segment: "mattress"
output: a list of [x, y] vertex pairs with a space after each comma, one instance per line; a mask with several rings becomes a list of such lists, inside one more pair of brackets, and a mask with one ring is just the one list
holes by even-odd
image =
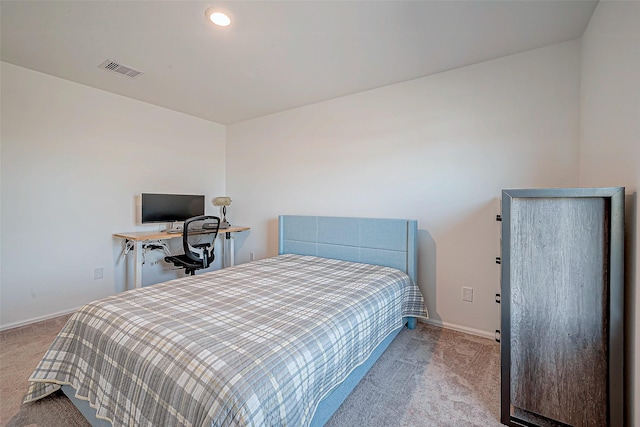
[[332, 390], [392, 332], [402, 326], [403, 317], [426, 317], [421, 292], [404, 272], [391, 268], [301, 255], [281, 255], [260, 261], [121, 293], [86, 305], [71, 317], [30, 378], [30, 387], [24, 402], [36, 400], [56, 391], [62, 385], [71, 385], [79, 399], [88, 400], [99, 418], [110, 420], [115, 425], [253, 426], [274, 425], [308, 426], [322, 398]]

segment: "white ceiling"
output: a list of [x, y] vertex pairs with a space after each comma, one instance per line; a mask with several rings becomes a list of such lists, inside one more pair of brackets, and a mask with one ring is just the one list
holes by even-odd
[[[580, 37], [587, 25], [598, 1], [587, 0], [355, 1], [169, 1], [50, 1], [2, 0], [0, 6], [1, 28], [1, 60], [7, 62], [223, 124], [228, 124], [416, 78], [499, 57]], [[210, 6], [221, 6], [232, 15], [232, 26], [225, 28], [216, 27], [206, 21], [204, 12]], [[131, 79], [97, 68], [108, 59], [143, 72], [138, 78]]]

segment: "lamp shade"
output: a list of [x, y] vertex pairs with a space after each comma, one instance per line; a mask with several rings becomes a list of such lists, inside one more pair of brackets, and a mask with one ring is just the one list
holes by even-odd
[[213, 205], [216, 206], [230, 206], [232, 201], [230, 197], [223, 196], [225, 197], [217, 197], [213, 199]]

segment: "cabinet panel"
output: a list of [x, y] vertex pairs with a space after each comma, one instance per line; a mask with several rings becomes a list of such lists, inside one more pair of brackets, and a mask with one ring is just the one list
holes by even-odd
[[[618, 425], [622, 420], [622, 388], [616, 378], [621, 375], [622, 362], [619, 368], [611, 364], [622, 359], [621, 337], [623, 332], [618, 313], [614, 315], [614, 331], [611, 327], [611, 310], [622, 311], [622, 265], [621, 261], [622, 229], [619, 208], [624, 212], [624, 189], [611, 189], [575, 189], [507, 190], [503, 191], [502, 296], [502, 423], [510, 425], [571, 426], [575, 427]], [[613, 202], [610, 195], [622, 193]]]

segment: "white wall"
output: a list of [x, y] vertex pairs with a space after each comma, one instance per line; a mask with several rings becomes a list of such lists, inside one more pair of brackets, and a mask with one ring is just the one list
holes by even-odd
[[[126, 268], [118, 258], [122, 242], [112, 237], [112, 233], [150, 228], [136, 225], [134, 198], [142, 192], [192, 193], [207, 195], [207, 200], [225, 193], [225, 127], [221, 125], [74, 83], [2, 62], [1, 67], [1, 174], [2, 196], [1, 253], [2, 261], [0, 326], [4, 328], [74, 309], [82, 304], [124, 289]], [[177, 277], [174, 271], [164, 271], [162, 265], [144, 267], [145, 284]], [[95, 267], [104, 268], [104, 280], [93, 280]], [[217, 209], [209, 204], [207, 213], [218, 213]], [[151, 254], [150, 259], [162, 258], [162, 254]]]
[[600, 1], [582, 39], [581, 121], [580, 132], [581, 139], [580, 154], [580, 184], [584, 186], [626, 186], [627, 199], [626, 268], [627, 329], [626, 334], [627, 362], [626, 366], [628, 425], [640, 426], [640, 341], [637, 334], [640, 329], [640, 275], [637, 270], [640, 263], [640, 251], [638, 247], [640, 240], [640, 221], [637, 193], [640, 189], [640, 2], [626, 2]]
[[[231, 222], [252, 226], [252, 232], [239, 243], [238, 261], [246, 261], [251, 250], [260, 258], [277, 254], [277, 215], [292, 214], [410, 218], [419, 220], [419, 284], [426, 298], [432, 320], [490, 335], [499, 327], [499, 307], [493, 300], [499, 288], [499, 267], [494, 262], [499, 253], [500, 224], [494, 221], [502, 188], [565, 186], [577, 185], [578, 165], [579, 41], [572, 41], [322, 103], [228, 126], [227, 131], [227, 193], [232, 197]], [[461, 302], [461, 287], [474, 287], [474, 303]]]

